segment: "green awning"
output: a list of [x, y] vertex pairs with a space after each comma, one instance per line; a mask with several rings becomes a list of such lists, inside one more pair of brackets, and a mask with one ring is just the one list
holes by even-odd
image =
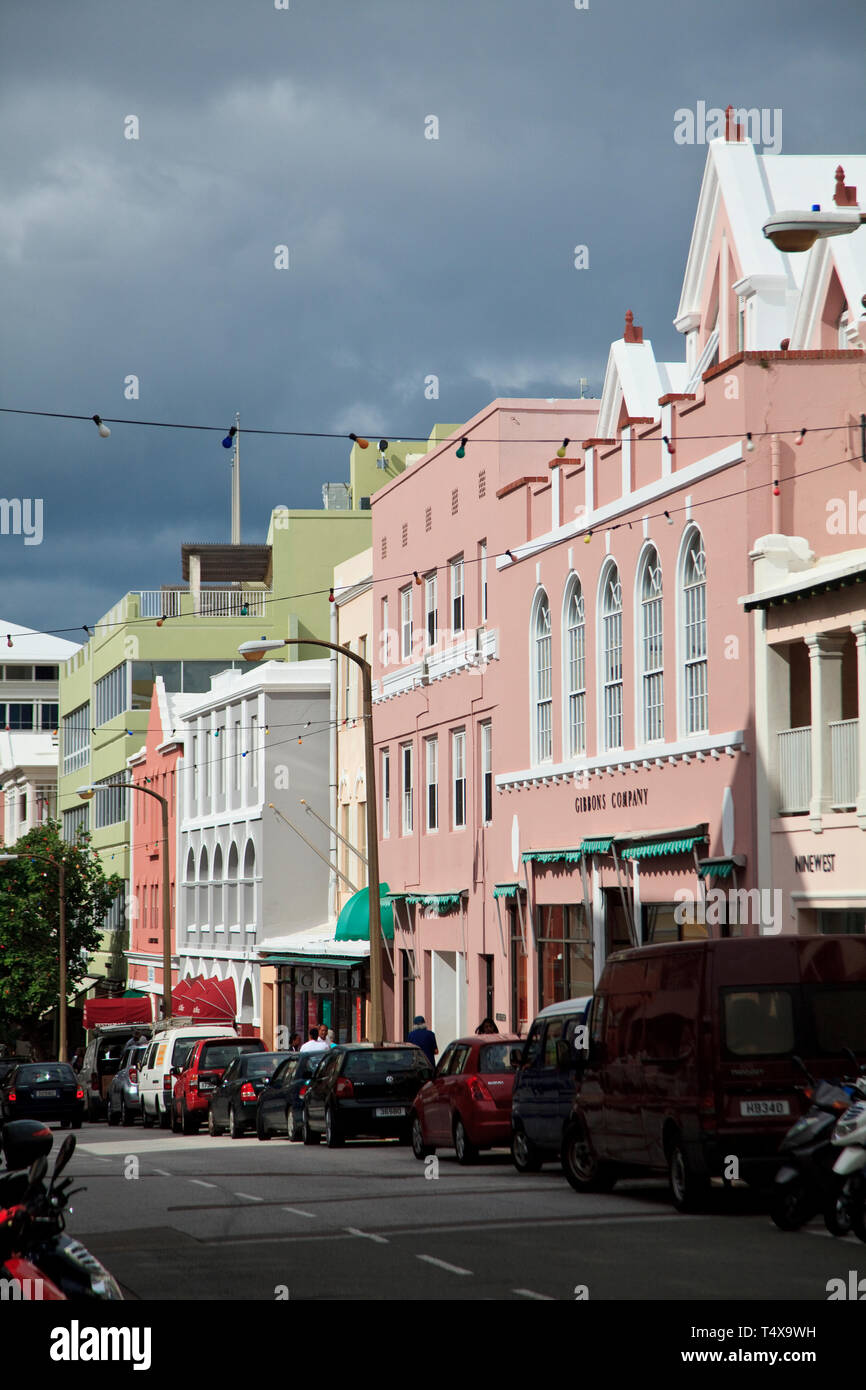
[[300, 965], [326, 967], [342, 970], [353, 968], [366, 963], [367, 957], [359, 957], [350, 958], [306, 955], [298, 954], [282, 954], [271, 956], [261, 956], [261, 964], [274, 965]]
[[707, 836], [702, 835], [676, 839], [647, 841], [635, 843], [623, 846], [619, 851], [620, 858], [625, 860], [655, 858], [691, 852], [696, 845], [705, 843]]
[[[345, 904], [337, 920], [334, 939], [338, 941], [369, 940], [369, 889], [365, 887], [356, 892]], [[382, 934], [386, 940], [393, 940], [394, 936], [393, 907], [388, 896], [389, 888], [387, 884], [380, 883], [380, 910]]]
[[551, 863], [579, 863], [581, 856], [581, 848], [568, 848], [555, 850], [533, 850], [522, 852], [521, 859], [524, 864], [529, 862], [546, 864]]
[[698, 863], [698, 873], [700, 877], [707, 878], [711, 876], [719, 878], [727, 878], [731, 876], [735, 867], [734, 859], [723, 859], [707, 860]]
[[607, 836], [608, 837], [586, 838], [582, 841], [580, 848], [583, 855], [598, 853], [608, 853], [613, 843], [613, 837]]
[[494, 885], [493, 894], [494, 898], [503, 898], [515, 896], [521, 891], [525, 891], [525, 885], [518, 883], [504, 883]]
[[462, 893], [429, 894], [405, 894], [406, 903], [422, 906], [426, 911], [435, 913], [439, 915], [446, 915], [459, 907], [462, 899]]

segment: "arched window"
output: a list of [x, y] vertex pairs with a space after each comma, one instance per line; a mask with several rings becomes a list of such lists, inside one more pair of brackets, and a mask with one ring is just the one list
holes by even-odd
[[255, 907], [256, 893], [255, 877], [256, 869], [255, 848], [252, 840], [248, 840], [245, 849], [243, 869], [243, 878], [244, 882], [243, 891], [243, 919], [244, 925], [254, 926], [256, 922], [256, 911]]
[[213, 889], [213, 923], [216, 928], [221, 928], [224, 924], [223, 859], [221, 846], [217, 845], [214, 850], [212, 875]]
[[201, 851], [199, 862], [198, 909], [198, 923], [202, 926], [209, 926], [210, 922], [209, 901], [209, 865], [207, 849], [203, 847]]
[[231, 927], [239, 926], [238, 877], [238, 865], [239, 859], [237, 845], [233, 842], [229, 851], [227, 879], [227, 924]]
[[647, 742], [664, 739], [663, 608], [662, 573], [660, 560], [655, 547], [649, 547], [644, 556], [639, 579], [639, 623], [640, 701], [643, 741]]
[[584, 754], [586, 749], [585, 688], [585, 619], [584, 600], [579, 579], [573, 576], [566, 591], [565, 609], [564, 660], [566, 729], [565, 734], [565, 757], [572, 758]]
[[186, 926], [188, 927], [196, 923], [196, 892], [195, 881], [196, 875], [194, 850], [190, 848], [187, 856], [185, 882]]
[[694, 527], [687, 537], [681, 564], [681, 592], [684, 731], [686, 735], [708, 731], [708, 687], [706, 597], [706, 560], [701, 533]]
[[622, 595], [620, 578], [616, 565], [611, 562], [603, 571], [601, 584], [602, 714], [602, 730], [605, 750], [621, 748], [623, 732]]
[[535, 603], [532, 636], [533, 733], [533, 758], [536, 763], [552, 759], [552, 700], [551, 677], [551, 619], [549, 601], [542, 590]]

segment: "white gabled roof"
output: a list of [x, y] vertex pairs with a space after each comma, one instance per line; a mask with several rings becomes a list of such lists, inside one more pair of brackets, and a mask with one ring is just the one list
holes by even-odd
[[[40, 632], [0, 618], [0, 634], [4, 642], [3, 652], [4, 660], [11, 662], [30, 662], [38, 664], [58, 664], [67, 660], [77, 651], [81, 645], [53, 635]], [[13, 646], [10, 651], [5, 645], [6, 635], [12, 635]]]
[[15, 767], [43, 769], [56, 772], [58, 764], [58, 741], [50, 732], [35, 732], [0, 730], [0, 773], [4, 773]]
[[621, 403], [624, 399], [628, 415], [635, 417], [649, 417], [657, 421], [662, 413], [658, 404], [660, 396], [684, 390], [687, 372], [685, 363], [661, 363], [656, 361], [651, 341], [634, 343], [619, 339], [611, 344], [599, 409], [596, 433], [599, 438], [617, 438]]

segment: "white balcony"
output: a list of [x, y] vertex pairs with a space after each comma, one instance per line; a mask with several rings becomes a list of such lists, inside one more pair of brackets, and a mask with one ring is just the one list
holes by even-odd
[[858, 719], [830, 723], [833, 810], [844, 810], [853, 808], [856, 804], [858, 792]]
[[778, 732], [779, 780], [780, 804], [779, 815], [795, 814], [808, 812], [811, 794], [811, 726]]
[[194, 616], [209, 617], [237, 617], [248, 616], [258, 618], [266, 616], [266, 599], [270, 596], [265, 590], [246, 590], [231, 588], [202, 588], [199, 597], [198, 609], [194, 614], [191, 590], [166, 587], [158, 589], [146, 589], [130, 591], [129, 597], [137, 597], [139, 601], [139, 615], [143, 618]]

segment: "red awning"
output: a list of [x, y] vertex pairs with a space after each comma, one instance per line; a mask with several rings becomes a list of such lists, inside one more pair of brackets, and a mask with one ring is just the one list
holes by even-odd
[[222, 1024], [233, 1024], [236, 1016], [236, 995], [233, 980], [221, 980], [216, 977], [207, 978], [199, 976], [181, 980], [172, 993], [172, 1016], [194, 1018], [198, 1021]]
[[85, 1001], [83, 1016], [84, 1029], [91, 1029], [98, 1025], [106, 1024], [141, 1023], [152, 1023], [151, 1001], [149, 997], [139, 998], [91, 999]]

